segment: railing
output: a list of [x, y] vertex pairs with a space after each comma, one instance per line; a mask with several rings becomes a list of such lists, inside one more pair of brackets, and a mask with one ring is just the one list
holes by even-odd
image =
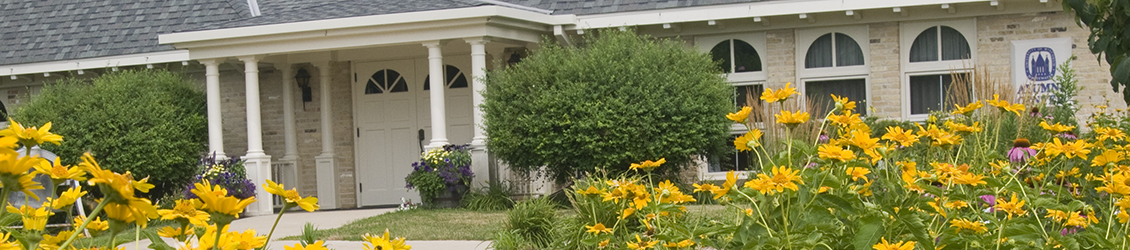
[[[297, 188], [298, 185], [297, 180], [297, 166], [296, 162], [290, 161], [277, 161], [271, 163], [272, 172], [271, 180], [283, 185], [287, 188]], [[277, 196], [272, 195], [272, 203], [276, 209], [282, 208], [284, 204], [285, 200]]]

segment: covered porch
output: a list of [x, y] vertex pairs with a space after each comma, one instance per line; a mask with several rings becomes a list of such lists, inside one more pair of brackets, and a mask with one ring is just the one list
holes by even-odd
[[[420, 200], [404, 187], [404, 180], [423, 149], [448, 144], [471, 144], [477, 185], [499, 179], [499, 171], [490, 167], [480, 111], [476, 107], [482, 103], [480, 80], [489, 67], [488, 60], [498, 61], [524, 51], [547, 35], [563, 35], [561, 25], [573, 24], [573, 16], [557, 16], [498, 6], [476, 7], [175, 33], [160, 36], [161, 43], [189, 51], [189, 57], [205, 66], [205, 85], [208, 98], [209, 150], [219, 156], [237, 156], [245, 145], [244, 159], [248, 175], [257, 185], [259, 194], [267, 194], [261, 185], [269, 178], [307, 194], [316, 194], [323, 209], [329, 209], [398, 204], [402, 198]], [[247, 209], [251, 215], [271, 214], [273, 209], [271, 200], [261, 200]], [[222, 65], [229, 73], [221, 76]]]

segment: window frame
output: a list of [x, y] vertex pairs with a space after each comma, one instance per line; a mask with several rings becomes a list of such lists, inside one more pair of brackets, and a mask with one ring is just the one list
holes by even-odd
[[[916, 22], [906, 22], [900, 23], [899, 43], [901, 85], [901, 111], [903, 119], [913, 121], [924, 121], [929, 118], [929, 114], [911, 114], [910, 83], [910, 77], [915, 76], [949, 74], [954, 73], [973, 74], [974, 67], [978, 52], [976, 18], [966, 18], [964, 19], [936, 20]], [[956, 30], [964, 37], [970, 49], [970, 59], [948, 60], [943, 60], [924, 62], [910, 62], [910, 53], [915, 39], [923, 32], [931, 27], [947, 26]], [[939, 53], [941, 47], [939, 42]]]
[[[694, 42], [695, 48], [704, 53], [709, 54], [714, 46], [724, 41], [732, 39], [741, 40], [751, 45], [758, 54], [762, 67], [761, 71], [749, 72], [727, 73], [725, 74], [728, 81], [732, 83], [741, 82], [748, 82], [759, 81], [763, 82], [767, 80], [767, 72], [768, 65], [766, 61], [767, 51], [766, 36], [764, 32], [751, 32], [747, 33], [743, 33], [715, 35], [696, 36]], [[731, 54], [734, 52], [731, 49]]]
[[[869, 107], [869, 101], [873, 99], [872, 93], [870, 54], [870, 34], [868, 25], [853, 25], [847, 26], [824, 27], [807, 29], [797, 29], [795, 35], [796, 69], [798, 82], [797, 87], [800, 94], [800, 102], [807, 110], [807, 82], [827, 81], [832, 80], [864, 79], [864, 84], [866, 100], [852, 100], [865, 107]], [[863, 54], [864, 64], [851, 66], [840, 66], [813, 68], [804, 68], [808, 50], [819, 37], [831, 33], [839, 33], [849, 36], [856, 42]]]

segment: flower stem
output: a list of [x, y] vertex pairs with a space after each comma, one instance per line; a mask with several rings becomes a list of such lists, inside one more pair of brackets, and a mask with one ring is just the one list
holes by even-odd
[[265, 248], [270, 241], [274, 231], [277, 226], [278, 222], [280, 221], [283, 214], [291, 207], [289, 203], [288, 203], [284, 205], [283, 209], [279, 212], [273, 225], [268, 235], [265, 244], [264, 242], [264, 246]]
[[[67, 248], [87, 226], [101, 211], [106, 204], [108, 204], [108, 199], [103, 199], [103, 201], [99, 203], [91, 213], [87, 215], [86, 219], [72, 234], [58, 249], [67, 249]], [[7, 194], [6, 192], [4, 196], [6, 198]]]
[[[223, 232], [223, 228], [228, 225], [221, 225], [217, 224], [217, 228], [215, 238], [214, 238], [212, 250], [219, 250], [220, 243], [219, 241]], [[276, 222], [277, 224], [277, 219]]]

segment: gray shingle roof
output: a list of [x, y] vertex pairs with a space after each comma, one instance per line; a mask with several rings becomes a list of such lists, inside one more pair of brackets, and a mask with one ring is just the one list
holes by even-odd
[[503, 0], [503, 1], [542, 9], [553, 10], [553, 15], [566, 14], [586, 15], [593, 14], [600, 14], [618, 12], [639, 11], [686, 7], [725, 4], [755, 2], [763, 1], [765, 0]]
[[[21, 64], [167, 51], [174, 50], [172, 46], [158, 44], [158, 34], [341, 18], [471, 7], [488, 4], [474, 0], [258, 0], [262, 16], [251, 17], [246, 0], [0, 0], [0, 65]], [[555, 11], [552, 14], [572, 14], [583, 15], [761, 1], [767, 0], [502, 0], [511, 3]]]
[[249, 15], [245, 1], [241, 0], [36, 0], [32, 1], [0, 0], [0, 65], [18, 64], [144, 53], [174, 50], [172, 46], [158, 44], [157, 35], [186, 30], [206, 23], [236, 19]]

